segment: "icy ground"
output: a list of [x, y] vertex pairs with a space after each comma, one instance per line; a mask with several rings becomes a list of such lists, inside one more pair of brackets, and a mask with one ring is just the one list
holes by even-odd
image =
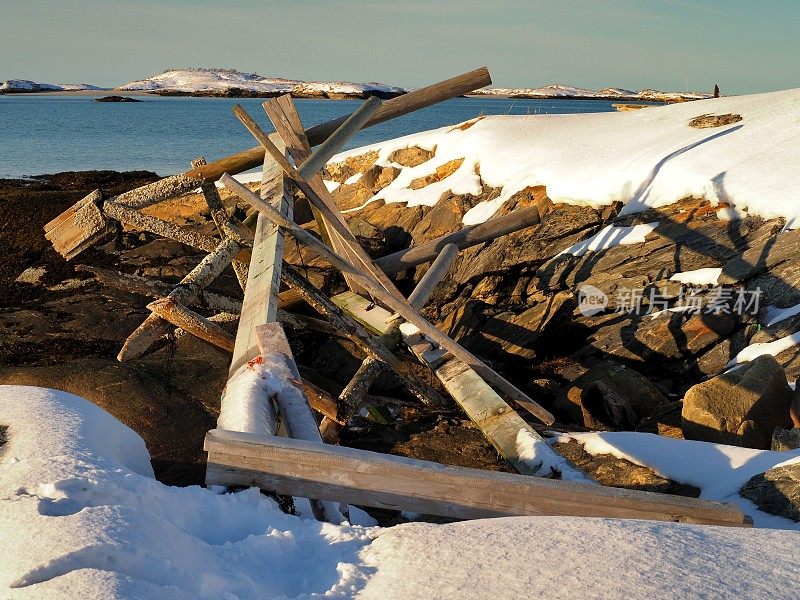
[[[327, 524], [283, 514], [271, 500], [253, 489], [223, 496], [198, 487], [167, 487], [154, 480], [145, 446], [137, 434], [88, 401], [64, 392], [21, 386], [0, 386], [0, 422], [8, 427], [8, 441], [0, 450], [0, 593], [3, 598], [283, 598], [306, 597], [419, 598], [568, 598], [583, 597], [676, 598], [717, 597], [744, 598], [794, 598], [799, 572], [800, 532], [785, 530], [722, 528], [636, 521], [542, 517], [495, 519], [443, 525], [413, 524], [387, 529]], [[718, 460], [707, 469], [681, 467], [697, 483], [727, 461], [732, 471], [747, 465], [770, 466], [776, 458], [751, 457], [710, 444]], [[636, 460], [667, 462], [660, 447], [651, 445], [652, 437], [606, 438], [605, 443]], [[703, 445], [695, 442], [691, 449], [695, 462], [702, 463]]]
[[[689, 195], [735, 206], [726, 210], [731, 218], [747, 212], [767, 218], [785, 217], [792, 228], [800, 226], [800, 188], [797, 184], [797, 166], [800, 162], [800, 88], [777, 92], [694, 101], [627, 112], [565, 115], [489, 116], [475, 120], [470, 126], [446, 127], [352, 150], [335, 156], [332, 163], [373, 150], [379, 151], [377, 164], [402, 169], [395, 180], [369, 199], [432, 206], [447, 190], [457, 194], [480, 194], [484, 185], [502, 189], [496, 199], [479, 203], [463, 216], [465, 225], [486, 221], [511, 196], [529, 186], [545, 185], [552, 201], [578, 204], [605, 205], [618, 200], [626, 204], [624, 213], [635, 212], [649, 206], [665, 206]], [[389, 160], [392, 151], [412, 146], [435, 151], [435, 157], [414, 167], [404, 167]], [[699, 129], [688, 126], [691, 119], [702, 114], [740, 114], [743, 120], [726, 126]], [[432, 175], [440, 165], [463, 158], [461, 166], [450, 176], [415, 190], [410, 187], [412, 180]]]

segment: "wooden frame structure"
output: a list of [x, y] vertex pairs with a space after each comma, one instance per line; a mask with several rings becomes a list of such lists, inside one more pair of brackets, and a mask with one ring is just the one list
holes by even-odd
[[[269, 136], [240, 105], [233, 110], [260, 146], [209, 164], [197, 158], [191, 170], [106, 200], [98, 189], [45, 226], [46, 236], [66, 259], [71, 259], [106, 235], [114, 219], [210, 252], [177, 286], [86, 267], [105, 283], [157, 298], [147, 306], [152, 313], [127, 339], [118, 358], [125, 361], [140, 356], [175, 327], [233, 353], [228, 383], [261, 360], [277, 371], [285, 386], [251, 399], [267, 415], [260, 430], [245, 432], [211, 430], [204, 446], [209, 453], [206, 483], [222, 485], [256, 485], [269, 491], [310, 498], [316, 518], [337, 521], [347, 509], [341, 502], [419, 511], [459, 518], [535, 514], [644, 518], [747, 527], [749, 521], [737, 508], [719, 503], [530, 477], [538, 470], [520, 457], [516, 442], [521, 431], [542, 439], [499, 394], [546, 424], [553, 424], [554, 416], [465, 348], [425, 320], [419, 312], [456, 257], [458, 250], [540, 222], [548, 201], [374, 261], [359, 244], [322, 180], [321, 170], [342, 144], [360, 129], [490, 84], [485, 67], [382, 103], [372, 97], [351, 115], [305, 130], [289, 96], [272, 99], [262, 104], [276, 131]], [[368, 398], [369, 387], [382, 368], [391, 369], [421, 401], [434, 404], [446, 402], [436, 391], [410, 375], [394, 352], [401, 342], [430, 370], [491, 443], [523, 476], [451, 467], [324, 444], [331, 440]], [[306, 323], [349, 338], [364, 349], [368, 357], [336, 400], [301, 378], [279, 320]], [[141, 209], [200, 187], [219, 233], [219, 240], [142, 213]], [[282, 259], [286, 233], [341, 271], [351, 291], [329, 299]], [[255, 233], [227, 214], [213, 182], [217, 180], [256, 210]], [[293, 189], [299, 189], [310, 202], [323, 239], [318, 239], [293, 222]], [[207, 286], [231, 263], [245, 294], [242, 303], [207, 291]], [[401, 294], [387, 274], [432, 261], [432, 265], [407, 299]], [[331, 324], [278, 311], [289, 304], [287, 294], [279, 292], [281, 281], [293, 288], [293, 301], [301, 297]], [[263, 162], [261, 191], [258, 195], [230, 176]], [[235, 338], [217, 323], [238, 311], [239, 323]], [[220, 421], [241, 400], [224, 391]], [[195, 311], [199, 306], [220, 311], [209, 318]], [[325, 415], [319, 427], [311, 407]]]

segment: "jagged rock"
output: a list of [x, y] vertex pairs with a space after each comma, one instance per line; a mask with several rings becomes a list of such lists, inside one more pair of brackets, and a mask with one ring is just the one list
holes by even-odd
[[463, 227], [463, 217], [466, 212], [479, 203], [488, 198], [489, 193], [478, 196], [466, 195], [457, 195], [448, 191], [441, 196], [437, 204], [433, 206], [427, 214], [425, 219], [419, 222], [411, 232], [413, 239], [418, 243], [456, 231]]
[[614, 313], [588, 338], [589, 345], [607, 355], [615, 356], [634, 363], [642, 363], [655, 360], [660, 361], [668, 360], [673, 361], [685, 360], [696, 357], [704, 350], [717, 343], [733, 330], [737, 319], [732, 315], [723, 313], [719, 314], [703, 313], [688, 316], [684, 313], [666, 312], [653, 318], [649, 316], [639, 317], [622, 313]]
[[331, 163], [326, 166], [325, 171], [325, 178], [336, 182], [343, 183], [352, 176], [358, 173], [364, 173], [374, 165], [378, 158], [378, 152], [374, 150], [358, 155], [352, 156], [338, 163]]
[[443, 323], [449, 332], [473, 351], [481, 355], [509, 359], [515, 358], [528, 360], [537, 356], [537, 350], [569, 321], [571, 314], [575, 307], [574, 299], [571, 293], [557, 293], [517, 315], [506, 310], [493, 315], [485, 303], [470, 300], [446, 318]]
[[558, 441], [552, 448], [601, 485], [691, 497], [699, 497], [701, 491], [693, 486], [673, 481], [660, 476], [649, 468], [609, 454], [602, 454], [592, 455], [585, 451], [580, 442], [574, 439], [570, 439], [565, 442]]
[[786, 426], [789, 421], [789, 410], [792, 399], [792, 391], [789, 387], [783, 370], [773, 357], [766, 355], [758, 358], [738, 369], [694, 386], [685, 394], [682, 413], [684, 434], [687, 438], [725, 444], [766, 449], [771, 446], [771, 435], [776, 426]]
[[800, 448], [800, 428], [787, 429], [780, 427], [776, 427], [772, 435], [771, 451], [787, 451]]
[[800, 522], [800, 462], [787, 465], [775, 467], [764, 473], [758, 474], [751, 478], [740, 491], [740, 495], [756, 504], [760, 510]]
[[435, 154], [435, 148], [432, 150], [427, 150], [417, 146], [411, 146], [393, 151], [388, 157], [389, 161], [393, 162], [406, 167], [415, 167], [431, 159]]
[[689, 125], [695, 128], [709, 128], [718, 127], [738, 122], [742, 120], [742, 116], [737, 114], [728, 113], [720, 115], [707, 114], [701, 115], [690, 120]]
[[671, 404], [660, 390], [645, 377], [636, 371], [611, 361], [603, 361], [563, 388], [557, 397], [554, 408], [566, 414], [571, 422], [578, 423], [592, 429], [636, 429], [645, 419], [657, 416]]
[[409, 184], [409, 188], [414, 190], [419, 189], [443, 180], [451, 175], [460, 168], [464, 161], [464, 158], [458, 158], [447, 162], [437, 167], [433, 173], [412, 180]]
[[332, 194], [341, 210], [350, 210], [362, 206], [377, 193], [392, 182], [401, 171], [394, 166], [384, 167], [375, 165], [362, 173], [358, 180], [350, 184], [342, 183]]

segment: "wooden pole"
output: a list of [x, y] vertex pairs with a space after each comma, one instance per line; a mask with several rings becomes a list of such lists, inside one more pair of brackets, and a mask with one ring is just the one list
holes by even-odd
[[446, 245], [455, 244], [462, 250], [478, 244], [491, 241], [506, 234], [515, 232], [540, 223], [542, 215], [546, 213], [552, 205], [549, 199], [544, 199], [539, 205], [512, 211], [504, 215], [491, 218], [485, 222], [477, 225], [465, 227], [458, 231], [394, 253], [378, 259], [374, 262], [386, 273], [390, 274], [405, 270], [433, 260]]
[[423, 402], [440, 406], [445, 405], [445, 400], [431, 387], [408, 374], [404, 365], [393, 353], [385, 348], [376, 337], [365, 330], [363, 326], [342, 312], [342, 310], [315, 288], [289, 264], [284, 264], [281, 276], [285, 283], [298, 291], [306, 302], [319, 313], [328, 318], [333, 326], [342, 332], [369, 355], [385, 363], [392, 369], [411, 392]]
[[[380, 123], [473, 91], [491, 84], [491, 78], [485, 66], [475, 70], [410, 92], [401, 96], [383, 102], [379, 111], [370, 118], [364, 127], [369, 127]], [[264, 159], [264, 147], [257, 146], [190, 171], [189, 175], [211, 181], [217, 181], [224, 173], [237, 174], [261, 165]], [[344, 116], [309, 128], [305, 133], [311, 146], [318, 145], [330, 136], [348, 117]]]
[[[216, 278], [225, 268], [240, 249], [239, 244], [230, 237], [221, 242], [215, 251], [204, 258], [173, 290], [167, 297], [177, 303], [187, 304], [188, 300], [196, 296]], [[117, 357], [122, 362], [137, 358], [145, 352], [158, 340], [170, 330], [170, 323], [153, 313], [126, 339]]]
[[255, 207], [276, 224], [284, 228], [318, 255], [324, 258], [341, 271], [349, 274], [389, 308], [417, 327], [420, 331], [434, 342], [467, 364], [490, 383], [495, 385], [511, 398], [548, 426], [555, 422], [553, 415], [471, 353], [436, 328], [416, 312], [401, 295], [399, 299], [387, 291], [331, 250], [312, 235], [281, 215], [264, 203], [247, 188], [229, 176], [224, 175], [221, 179], [224, 186]]
[[233, 352], [235, 337], [217, 324], [170, 298], [166, 297], [150, 303], [146, 306], [152, 313], [193, 335], [229, 352]]
[[413, 307], [419, 310], [425, 305], [439, 282], [443, 279], [459, 252], [458, 245], [450, 243], [443, 248], [430, 267], [417, 284], [408, 298], [408, 303]]

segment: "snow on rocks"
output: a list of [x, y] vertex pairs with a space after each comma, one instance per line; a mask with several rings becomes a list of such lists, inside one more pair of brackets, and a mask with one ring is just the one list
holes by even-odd
[[224, 94], [234, 92], [244, 92], [259, 95], [276, 95], [290, 93], [296, 97], [341, 98], [339, 97], [358, 98], [374, 95], [389, 97], [405, 93], [404, 89], [377, 83], [325, 82], [306, 82], [299, 80], [269, 77], [228, 69], [186, 68], [188, 69], [170, 69], [158, 75], [127, 83], [114, 89], [125, 91], [132, 90], [141, 90], [165, 93], [202, 94]]
[[702, 268], [689, 271], [674, 273], [668, 280], [675, 281], [685, 284], [696, 286], [711, 285], [715, 285], [722, 272], [722, 267], [718, 268]]
[[[689, 196], [734, 206], [729, 215], [755, 214], [765, 218], [782, 217], [800, 227], [800, 188], [796, 185], [795, 166], [800, 158], [796, 139], [800, 130], [800, 88], [777, 92], [693, 101], [623, 113], [514, 116], [487, 116], [463, 126], [442, 128], [344, 152], [333, 158], [334, 163], [372, 151], [378, 151], [377, 165], [402, 168], [398, 176], [370, 199], [406, 203], [410, 206], [434, 206], [444, 192], [479, 195], [485, 186], [499, 189], [498, 196], [480, 203], [463, 216], [464, 225], [487, 220], [508, 199], [525, 188], [544, 184], [552, 201], [599, 206], [621, 200], [624, 214], [667, 205]], [[728, 126], [708, 129], [693, 129], [688, 122], [701, 114], [732, 113], [742, 115], [742, 121]], [[431, 159], [410, 168], [390, 160], [392, 153], [412, 145], [435, 153]], [[438, 167], [462, 158], [460, 167], [446, 178], [413, 190], [410, 182], [433, 175]]]
[[648, 235], [657, 228], [659, 222], [629, 226], [620, 226], [608, 225], [599, 232], [591, 237], [580, 241], [560, 252], [556, 256], [569, 255], [581, 257], [590, 252], [599, 252], [620, 245], [627, 245], [643, 243]]

